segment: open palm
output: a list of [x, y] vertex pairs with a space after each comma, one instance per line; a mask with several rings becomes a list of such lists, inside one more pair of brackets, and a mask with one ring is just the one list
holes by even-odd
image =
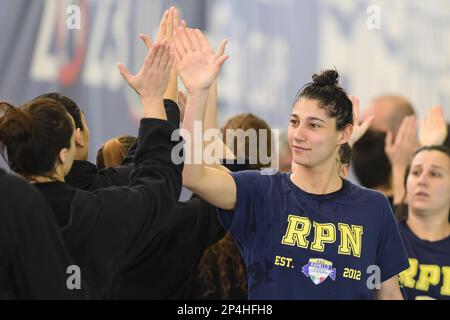
[[209, 89], [209, 88], [217, 76], [223, 64], [228, 57], [224, 53], [226, 45], [226, 40], [222, 41], [215, 55], [212, 51], [206, 38], [200, 30], [196, 29], [179, 28], [177, 35], [175, 37], [177, 70], [186, 88], [189, 92], [193, 92], [197, 90]]

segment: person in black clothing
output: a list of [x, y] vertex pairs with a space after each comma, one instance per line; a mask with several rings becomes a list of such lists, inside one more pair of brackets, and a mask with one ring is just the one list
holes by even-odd
[[73, 264], [60, 236], [50, 209], [42, 195], [27, 182], [0, 169], [0, 300], [9, 299], [84, 299], [84, 286], [79, 290], [69, 290], [65, 282], [69, 276], [66, 272], [67, 268]]
[[[48, 98], [56, 101], [70, 114], [74, 121], [77, 132], [75, 145], [76, 149], [75, 156], [71, 169], [64, 180], [73, 187], [89, 191], [93, 191], [111, 186], [125, 186], [129, 184], [132, 165], [137, 146], [137, 141], [131, 147], [121, 165], [107, 168], [100, 168], [95, 164], [88, 161], [89, 132], [90, 132], [85, 116], [75, 101], [68, 97], [58, 93], [54, 92], [41, 95], [34, 99]], [[167, 120], [174, 125], [174, 129], [179, 127], [179, 112], [177, 104], [173, 101], [168, 99], [164, 99], [164, 106], [167, 116]]]
[[145, 62], [140, 72], [135, 76], [131, 75], [123, 65], [118, 65], [122, 75], [139, 95], [143, 104], [144, 116], [140, 124], [139, 139], [128, 187], [117, 187], [88, 192], [76, 189], [64, 183], [64, 176], [70, 171], [75, 152], [76, 131], [72, 118], [53, 99], [37, 99], [18, 109], [10, 109], [3, 118], [0, 127], [2, 142], [5, 146], [10, 167], [34, 183], [45, 197], [53, 210], [67, 248], [75, 264], [81, 268], [82, 278], [88, 285], [90, 298], [115, 298], [124, 270], [135, 262], [141, 252], [160, 231], [163, 223], [167, 218], [180, 194], [182, 165], [175, 165], [171, 160], [171, 150], [178, 141], [171, 141], [171, 134], [174, 128], [166, 119], [162, 98], [169, 76], [172, 64], [171, 47], [163, 42], [150, 46]]

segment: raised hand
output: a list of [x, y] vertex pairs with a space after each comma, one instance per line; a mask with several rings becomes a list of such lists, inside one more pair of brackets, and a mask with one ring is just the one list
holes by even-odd
[[169, 42], [173, 42], [174, 36], [176, 32], [180, 26], [180, 15], [178, 10], [176, 7], [172, 7], [168, 10], [166, 10], [161, 20], [158, 34], [157, 41], [160, 42], [164, 40]]
[[175, 45], [176, 49], [175, 58], [178, 72], [188, 92], [191, 93], [202, 90], [208, 90], [218, 74], [223, 64], [229, 58], [224, 53], [227, 41], [223, 39], [215, 55], [211, 48], [205, 36], [200, 30], [187, 28], [183, 26], [178, 28], [175, 38]]
[[353, 130], [351, 138], [349, 142], [350, 147], [353, 147], [354, 145], [367, 131], [374, 118], [374, 116], [369, 117], [364, 120], [361, 124], [359, 123], [360, 113], [360, 101], [358, 97], [354, 96], [349, 97], [352, 103], [353, 107], [354, 121]]
[[447, 126], [444, 115], [442, 107], [436, 106], [428, 111], [427, 115], [421, 122], [419, 132], [419, 141], [421, 146], [442, 145], [447, 137], [448, 133], [447, 130]]
[[417, 136], [417, 122], [415, 116], [407, 116], [403, 121], [400, 127], [397, 135], [394, 142], [393, 132], [388, 132], [386, 136], [385, 145], [385, 151], [390, 161], [392, 166], [395, 166], [405, 168], [410, 163], [412, 156], [414, 152], [419, 146]]
[[122, 63], [118, 65], [120, 73], [123, 77], [142, 99], [162, 99], [164, 92], [166, 89], [173, 63], [173, 46], [164, 41], [152, 45], [149, 38], [144, 35], [140, 35], [140, 37], [149, 47], [148, 52], [141, 70], [136, 75], [132, 75]]

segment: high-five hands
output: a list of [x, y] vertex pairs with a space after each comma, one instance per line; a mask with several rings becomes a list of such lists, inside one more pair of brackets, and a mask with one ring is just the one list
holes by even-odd
[[208, 90], [217, 76], [224, 62], [228, 59], [228, 55], [224, 55], [227, 40], [222, 41], [216, 53], [212, 51], [207, 39], [201, 31], [197, 29], [191, 29], [184, 26], [178, 28], [175, 38], [175, 59], [178, 73], [189, 93], [204, 90]]
[[174, 61], [173, 56], [174, 49], [172, 45], [168, 43], [164, 40], [159, 43], [152, 44], [147, 35], [140, 35], [140, 37], [146, 44], [148, 48], [148, 52], [144, 62], [140, 70], [136, 75], [132, 75], [124, 65], [120, 63], [118, 66], [121, 74], [127, 82], [137, 93], [142, 99], [152, 98], [157, 99], [162, 99], [165, 90], [169, 79], [171, 69]]

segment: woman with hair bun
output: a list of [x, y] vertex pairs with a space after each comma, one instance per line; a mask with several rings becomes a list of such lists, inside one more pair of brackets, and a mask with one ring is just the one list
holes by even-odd
[[175, 165], [171, 160], [171, 151], [178, 141], [171, 141], [171, 136], [175, 128], [167, 119], [163, 104], [163, 95], [167, 85], [173, 62], [173, 47], [163, 42], [150, 45], [143, 67], [137, 75], [132, 75], [123, 65], [119, 65], [120, 73], [140, 97], [144, 116], [140, 123], [139, 136], [140, 143], [136, 151], [128, 186], [101, 189], [91, 192], [76, 189], [65, 183], [65, 177], [70, 170], [75, 156], [75, 138], [80, 132], [75, 127], [74, 120], [55, 99], [38, 98], [19, 108], [9, 108], [0, 120], [0, 145], [2, 153], [6, 156], [10, 168], [30, 181], [44, 196], [53, 212], [66, 247], [75, 265], [79, 267], [82, 284], [87, 283], [89, 298], [97, 299], [106, 298], [116, 298], [126, 269], [135, 264], [140, 254], [151, 242], [160, 231], [179, 196], [181, 189], [181, 175], [182, 165]]
[[[349, 141], [352, 134], [353, 118], [352, 104], [345, 91], [338, 85], [338, 73], [332, 69], [313, 76], [313, 82], [306, 85], [298, 94], [292, 109], [288, 131], [288, 138], [296, 167], [291, 174], [277, 173], [273, 175], [262, 174], [258, 171], [230, 173], [200, 164], [186, 163], [183, 173], [183, 184], [204, 199], [219, 208], [219, 215], [223, 225], [232, 235], [243, 256], [247, 271], [249, 299], [403, 299], [398, 282], [398, 274], [408, 268], [409, 264], [393, 213], [386, 198], [380, 193], [359, 187], [340, 177], [339, 150]], [[203, 119], [209, 89], [219, 71], [213, 63], [219, 55], [196, 47], [203, 48], [206, 42], [199, 30], [180, 31], [176, 40], [179, 73], [188, 91], [187, 104], [183, 127], [193, 136], [195, 122]], [[196, 146], [190, 144], [191, 154]]]

